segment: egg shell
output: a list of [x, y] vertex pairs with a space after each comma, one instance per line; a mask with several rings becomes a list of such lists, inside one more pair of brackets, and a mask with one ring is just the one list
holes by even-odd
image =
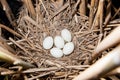
[[54, 43], [57, 48], [63, 48], [64, 46], [64, 39], [60, 36], [56, 36], [54, 39]]
[[74, 49], [74, 43], [73, 42], [70, 42], [66, 43], [63, 49], [63, 53], [64, 55], [68, 55], [72, 53]]
[[61, 58], [63, 55], [63, 53], [61, 49], [59, 48], [54, 47], [54, 48], [51, 49], [50, 52], [53, 57], [57, 58]]
[[70, 42], [72, 40], [72, 36], [69, 30], [68, 29], [64, 29], [61, 31], [61, 35], [65, 41]]
[[44, 49], [48, 49], [52, 48], [53, 44], [53, 38], [50, 36], [49, 36], [45, 38], [43, 42], [43, 47]]

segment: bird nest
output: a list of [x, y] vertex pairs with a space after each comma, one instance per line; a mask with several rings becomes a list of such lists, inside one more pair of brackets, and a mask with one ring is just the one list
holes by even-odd
[[[50, 79], [48, 78], [61, 79], [67, 79], [67, 80], [72, 78], [80, 72], [89, 67], [88, 63], [87, 63], [91, 57], [93, 50], [100, 40], [99, 29], [91, 29], [91, 27], [89, 27], [89, 24], [88, 17], [80, 14], [81, 13], [75, 13], [74, 6], [74, 5], [71, 6], [67, 4], [63, 4], [66, 6], [61, 6], [63, 7], [59, 9], [53, 5], [49, 2], [48, 1], [44, 1], [44, 5], [42, 4], [37, 4], [35, 5], [36, 17], [32, 18], [29, 14], [26, 8], [22, 7], [20, 11], [18, 20], [17, 21], [18, 25], [19, 26], [15, 27], [16, 31], [17, 32], [23, 36], [20, 38], [11, 39], [11, 41], [15, 44], [17, 48], [16, 49], [17, 54], [24, 60], [31, 63], [36, 65], [36, 67], [38, 67], [33, 70], [29, 70], [23, 73], [32, 73], [27, 77], [33, 76], [37, 76], [31, 78], [34, 79], [37, 77], [45, 78]], [[56, 35], [60, 35], [61, 30], [66, 28], [71, 32], [72, 36], [72, 41], [75, 45], [75, 48], [71, 55], [64, 56], [61, 58], [55, 58], [50, 54], [50, 50], [45, 50], [43, 47], [43, 41], [46, 36], [51, 36], [54, 38]], [[46, 77], [42, 77], [45, 76], [47, 76]], [[50, 75], [48, 76], [45, 75]]]

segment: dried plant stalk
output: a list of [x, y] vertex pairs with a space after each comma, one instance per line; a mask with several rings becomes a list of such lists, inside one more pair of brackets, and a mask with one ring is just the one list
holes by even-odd
[[2, 24], [0, 24], [0, 28], [2, 28], [6, 30], [19, 37], [23, 37], [22, 36], [13, 30], [6, 26]]
[[89, 27], [91, 27], [93, 22], [94, 17], [95, 13], [94, 15], [95, 11], [95, 8], [94, 10], [95, 6], [95, 1], [97, 0], [91, 0], [91, 4], [89, 16]]
[[92, 55], [92, 59], [93, 58], [92, 60], [96, 58], [101, 54], [101, 52], [113, 46], [114, 46], [120, 42], [120, 36], [117, 34], [120, 34], [120, 26], [119, 26], [113, 30], [106, 38], [102, 40], [102, 43], [101, 41], [95, 49]]
[[24, 3], [28, 10], [30, 15], [31, 15], [34, 20], [36, 16], [36, 13], [33, 5], [31, 0], [23, 0]]
[[15, 53], [15, 52], [7, 43], [0, 35], [0, 46], [4, 48], [13, 53]]
[[109, 76], [113, 75], [120, 74], [120, 67], [119, 67], [115, 69], [105, 75], [105, 76]]
[[69, 5], [69, 3], [67, 3], [63, 5], [58, 11], [53, 14], [53, 16], [49, 19], [51, 20], [52, 19], [62, 11], [66, 9]]
[[80, 1], [79, 10], [80, 14], [86, 15], [86, 5], [87, 3], [86, 2], [88, 1], [84, 0], [82, 0]]
[[12, 12], [12, 11], [9, 6], [6, 0], [0, 0], [0, 2], [2, 5], [3, 9], [5, 12], [8, 19], [13, 26], [16, 26], [15, 18]]
[[87, 69], [84, 71], [79, 75], [72, 80], [94, 80], [99, 78], [103, 76], [107, 73], [120, 66], [120, 45], [117, 46], [117, 47], [110, 52], [105, 56], [92, 65]]
[[104, 6], [104, 2], [101, 3], [101, 7], [100, 10], [101, 8], [100, 20], [100, 32], [102, 35], [103, 29], [103, 18], [104, 10], [103, 12]]
[[99, 25], [100, 23], [100, 15], [104, 13], [100, 13], [103, 12], [103, 8], [104, 0], [100, 0], [99, 3], [96, 15], [95, 16], [92, 26], [92, 30], [94, 26], [95, 27]]
[[106, 8], [107, 12], [106, 13], [105, 23], [104, 21], [104, 26], [106, 26], [110, 20], [111, 16], [111, 3], [112, 5], [111, 0], [108, 0], [107, 10]]
[[17, 56], [12, 54], [12, 53], [5, 49], [1, 47], [0, 48], [0, 60], [2, 60], [9, 63], [16, 65], [19, 65], [23, 67], [23, 68], [27, 68], [36, 67], [31, 64], [21, 60], [21, 58], [20, 60], [18, 56], [17, 58]]
[[7, 68], [0, 67], [0, 75], [8, 74], [12, 74], [16, 72], [15, 71], [7, 69]]

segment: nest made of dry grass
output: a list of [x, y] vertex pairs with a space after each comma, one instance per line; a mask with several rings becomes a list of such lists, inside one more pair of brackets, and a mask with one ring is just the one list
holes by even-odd
[[[44, 0], [44, 5], [42, 4], [37, 4], [35, 5], [36, 17], [35, 19], [31, 18], [31, 17], [25, 7], [22, 7], [20, 11], [18, 21], [17, 19], [18, 26], [15, 28], [18, 33], [22, 35], [22, 38], [15, 38], [14, 41], [11, 37], [10, 39], [13, 43], [13, 44], [17, 46], [16, 51], [19, 56], [26, 61], [27, 61], [34, 64], [39, 68], [35, 69], [38, 70], [40, 68], [42, 68], [41, 72], [33, 71], [30, 72], [34, 72], [33, 76], [40, 75], [39, 77], [41, 76], [48, 75], [50, 75], [45, 78], [47, 79], [51, 78], [56, 79], [63, 79], [67, 78], [67, 80], [72, 78], [80, 72], [78, 71], [82, 71], [88, 67], [89, 67], [88, 63], [87, 62], [91, 57], [92, 52], [95, 47], [99, 42], [101, 39], [100, 29], [94, 29], [96, 28], [91, 29], [89, 26], [88, 17], [80, 14], [79, 12], [75, 14], [74, 13], [75, 4], [71, 5], [72, 6], [67, 5], [67, 8], [65, 5], [65, 11], [63, 8], [63, 10], [59, 12], [59, 8], [55, 7], [51, 2], [45, 1]], [[45, 50], [42, 46], [42, 43], [45, 37], [51, 35], [49, 36], [55, 37], [56, 35], [60, 35], [60, 31], [65, 28], [66, 28], [71, 31], [73, 37], [72, 41], [74, 42], [75, 46], [74, 52], [70, 55], [66, 56], [64, 56], [61, 58], [56, 58], [52, 57], [49, 50]], [[29, 71], [25, 73], [30, 73]], [[66, 5], [67, 3], [63, 4]]]

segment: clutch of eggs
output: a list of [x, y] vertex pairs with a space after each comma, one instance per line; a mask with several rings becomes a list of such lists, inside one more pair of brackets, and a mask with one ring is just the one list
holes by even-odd
[[[46, 49], [50, 49], [50, 52], [53, 57], [58, 58], [62, 57], [64, 55], [69, 55], [73, 52], [74, 48], [74, 44], [75, 43], [71, 42], [72, 38], [72, 36], [69, 30], [67, 29], [63, 29], [61, 32], [61, 36], [55, 36], [54, 40], [51, 36], [46, 37], [43, 42], [43, 48]], [[55, 46], [56, 47], [53, 47], [53, 43]], [[65, 43], [66, 41], [66, 45]]]

